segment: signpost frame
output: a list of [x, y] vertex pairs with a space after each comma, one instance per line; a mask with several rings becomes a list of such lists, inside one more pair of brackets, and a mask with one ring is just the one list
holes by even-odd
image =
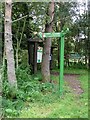
[[40, 32], [39, 34], [40, 38], [54, 38], [58, 37], [61, 38], [60, 43], [60, 72], [59, 75], [60, 73], [59, 78], [59, 91], [61, 96], [63, 92], [63, 88], [64, 80], [63, 82], [64, 70], [64, 40], [65, 34], [69, 31], [68, 27], [66, 31], [63, 31], [63, 30], [59, 33], [42, 33]]

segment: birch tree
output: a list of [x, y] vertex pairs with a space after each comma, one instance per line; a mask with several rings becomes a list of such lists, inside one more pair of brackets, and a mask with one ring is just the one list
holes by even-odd
[[12, 43], [13, 45], [12, 40], [12, 18], [11, 20], [12, 12], [12, 0], [5, 0], [5, 22], [4, 20], [5, 24], [4, 22], [5, 36], [5, 49], [7, 61], [7, 70], [8, 80], [11, 87], [15, 87], [13, 86], [17, 87], [17, 84], [15, 72], [15, 68], [14, 53], [13, 47]]

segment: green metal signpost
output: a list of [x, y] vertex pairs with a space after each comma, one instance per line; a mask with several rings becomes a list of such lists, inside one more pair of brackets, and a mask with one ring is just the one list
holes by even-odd
[[63, 91], [63, 81], [64, 67], [64, 40], [65, 34], [69, 31], [68, 27], [67, 30], [63, 31], [63, 30], [59, 33], [41, 33], [41, 31], [38, 35], [41, 37], [39, 38], [48, 38], [55, 37], [53, 38], [60, 37], [61, 38], [60, 45], [60, 72], [59, 83], [59, 87], [60, 95], [62, 95]]

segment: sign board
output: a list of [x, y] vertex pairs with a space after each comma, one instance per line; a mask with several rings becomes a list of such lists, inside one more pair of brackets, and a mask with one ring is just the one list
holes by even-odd
[[76, 53], [71, 53], [70, 55], [70, 59], [80, 59], [82, 56], [80, 54]]
[[63, 31], [63, 29], [61, 32], [57, 32], [56, 34], [56, 32], [46, 33], [39, 32], [38, 35], [42, 38], [52, 38], [61, 37], [65, 36], [65, 35], [69, 30], [69, 28], [67, 28], [67, 29]]
[[41, 33], [40, 31], [39, 36], [42, 38], [47, 38], [56, 37], [54, 38], [58, 37], [61, 37], [61, 33], [53, 33], [55, 32], [51, 33]]
[[37, 52], [37, 63], [41, 63], [42, 62], [42, 58], [43, 48], [42, 47], [38, 47]]

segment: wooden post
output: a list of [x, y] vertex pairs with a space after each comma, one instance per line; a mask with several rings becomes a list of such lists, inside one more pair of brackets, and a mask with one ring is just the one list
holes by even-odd
[[28, 63], [30, 66], [30, 44], [28, 40]]
[[33, 59], [34, 57], [33, 61], [34, 65], [33, 66], [34, 70], [34, 74], [38, 73], [37, 72], [37, 42], [34, 42], [34, 50], [33, 55], [34, 55]]
[[28, 64], [29, 64], [31, 68], [31, 72], [34, 73], [34, 72], [33, 65], [34, 67], [33, 58], [33, 52], [34, 54], [33, 49], [33, 43], [32, 42], [28, 42]]
[[51, 47], [51, 56], [50, 65], [50, 69], [51, 71], [53, 67], [52, 63], [53, 59], [52, 60], [53, 53], [53, 49], [55, 48]]

